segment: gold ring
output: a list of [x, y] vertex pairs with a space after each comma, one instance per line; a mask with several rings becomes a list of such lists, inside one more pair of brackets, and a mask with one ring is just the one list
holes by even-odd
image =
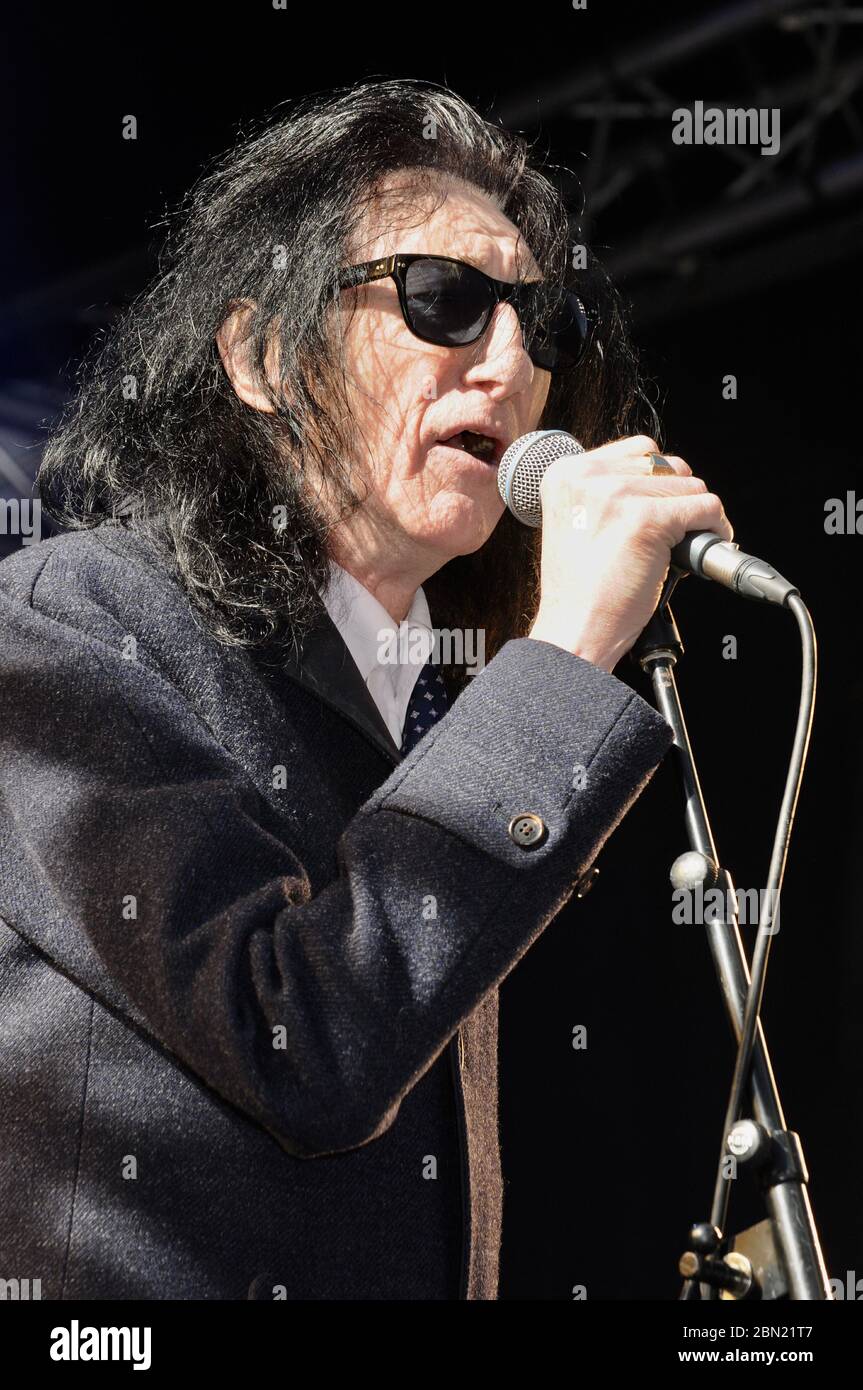
[[652, 453], [647, 455], [651, 462], [651, 476], [659, 474], [673, 474], [674, 470], [668, 461], [661, 455], [656, 453]]

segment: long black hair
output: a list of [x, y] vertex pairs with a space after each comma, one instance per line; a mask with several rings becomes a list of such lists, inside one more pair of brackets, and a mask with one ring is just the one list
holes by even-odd
[[[554, 378], [542, 422], [569, 429], [589, 448], [633, 430], [644, 396], [616, 294], [593, 256], [574, 266], [568, 209], [553, 179], [522, 138], [489, 123], [456, 93], [425, 81], [386, 79], [303, 99], [270, 117], [208, 170], [174, 216], [157, 280], [123, 314], [81, 365], [77, 394], [47, 446], [38, 482], [45, 509], [64, 527], [94, 526], [110, 518], [146, 530], [162, 549], [172, 571], [219, 640], [263, 651], [300, 638], [320, 611], [319, 591], [328, 575], [328, 533], [333, 523], [303, 481], [310, 469], [325, 477], [341, 518], [363, 503], [364, 488], [347, 401], [335, 288], [353, 236], [385, 176], [408, 169], [427, 184], [429, 174], [461, 178], [492, 197], [520, 233], [546, 279], [575, 286], [599, 314], [600, 325], [587, 356], [573, 375]], [[434, 623], [441, 628], [484, 628], [487, 661], [505, 640], [526, 632], [537, 600], [538, 537], [506, 514], [478, 552], [452, 560], [425, 583]], [[215, 337], [235, 304], [250, 301], [250, 357], [273, 413], [249, 408], [235, 394], [218, 354]], [[268, 381], [264, 353], [276, 333], [279, 380]], [[465, 677], [450, 671], [456, 690]]]

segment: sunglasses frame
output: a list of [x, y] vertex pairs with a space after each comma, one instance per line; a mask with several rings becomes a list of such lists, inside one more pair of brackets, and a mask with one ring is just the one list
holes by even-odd
[[[395, 280], [402, 315], [406, 326], [420, 340], [439, 346], [454, 348], [470, 346], [479, 341], [488, 329], [498, 303], [509, 303], [519, 315], [519, 305], [533, 285], [540, 286], [546, 282], [507, 282], [496, 280], [477, 267], [457, 258], [427, 253], [395, 253], [390, 256], [348, 267], [339, 273], [339, 291], [388, 278]], [[453, 344], [443, 343], [418, 330], [412, 321], [407, 295], [406, 278], [409, 267], [417, 261], [441, 261], [468, 269], [480, 277], [490, 289], [492, 296], [486, 321], [476, 335], [465, 343]], [[574, 297], [586, 322], [578, 356], [561, 366], [549, 367], [536, 359], [534, 353], [541, 354], [542, 348], [525, 348], [535, 365], [552, 373], [573, 370], [583, 359], [596, 324], [595, 317], [574, 290], [563, 288], [561, 292]]]

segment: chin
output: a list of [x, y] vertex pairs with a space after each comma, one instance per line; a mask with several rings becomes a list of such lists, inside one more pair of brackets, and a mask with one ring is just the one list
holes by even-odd
[[461, 493], [450, 493], [435, 499], [435, 505], [429, 518], [430, 525], [424, 536], [416, 538], [434, 546], [446, 554], [446, 558], [473, 553], [484, 545], [491, 535], [500, 519], [504, 508], [496, 493], [493, 498], [480, 499]]
[[426, 547], [431, 545], [442, 553], [442, 563], [457, 556], [472, 554], [484, 545], [494, 530], [500, 515], [489, 516], [487, 512], [477, 509], [473, 515], [468, 516], [462, 515], [455, 519], [446, 527], [435, 526], [433, 530], [420, 538]]

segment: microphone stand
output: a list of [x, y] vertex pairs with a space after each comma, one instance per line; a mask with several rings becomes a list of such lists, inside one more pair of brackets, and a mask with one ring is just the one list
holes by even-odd
[[[717, 1173], [710, 1223], [696, 1223], [690, 1230], [690, 1247], [681, 1258], [679, 1268], [686, 1281], [680, 1298], [833, 1300], [807, 1191], [808, 1176], [799, 1136], [787, 1130], [762, 1026], [758, 1020], [747, 1091], [753, 1119], [739, 1116], [730, 1131], [723, 1135], [723, 1161]], [[725, 1007], [739, 1044], [750, 977], [749, 966], [738, 928], [736, 896], [729, 873], [720, 867], [673, 673], [684, 646], [668, 603], [675, 586], [685, 572], [672, 565], [655, 614], [632, 648], [631, 657], [650, 676], [658, 709], [673, 730], [677, 764], [685, 797], [685, 822], [691, 850], [676, 859], [670, 876], [675, 887], [703, 894], [717, 887], [723, 892], [724, 911], [711, 911], [706, 931]], [[731, 1184], [724, 1169], [730, 1164], [733, 1173], [737, 1165], [757, 1175], [767, 1213], [766, 1218], [737, 1236], [729, 1237], [725, 1228]]]

